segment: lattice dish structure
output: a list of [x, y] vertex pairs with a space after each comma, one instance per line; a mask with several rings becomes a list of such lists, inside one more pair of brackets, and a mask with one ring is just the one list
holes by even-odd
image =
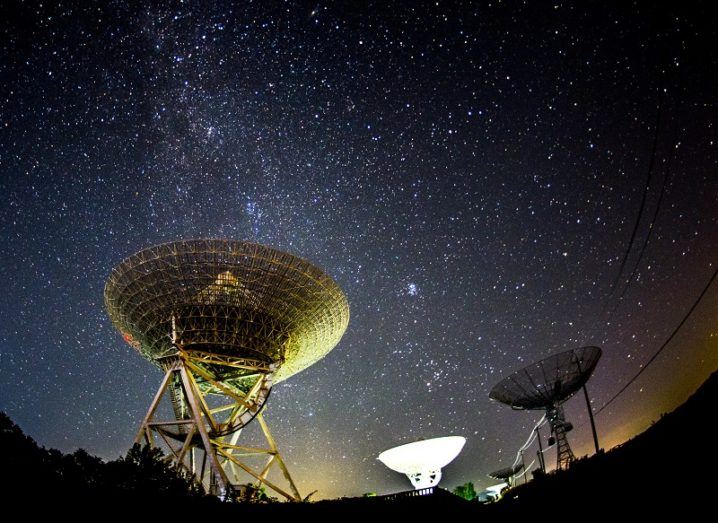
[[[110, 319], [126, 341], [142, 355], [165, 372], [165, 377], [142, 425], [136, 441], [152, 444], [162, 441], [174, 460], [198, 476], [210, 492], [231, 496], [239, 489], [238, 478], [240, 472], [246, 473], [260, 486], [268, 486], [289, 500], [301, 498], [283, 462], [261, 413], [273, 386], [312, 365], [335, 347], [345, 331], [349, 320], [348, 302], [338, 285], [321, 270], [299, 257], [259, 244], [231, 240], [201, 239], [174, 242], [147, 248], [124, 260], [112, 272], [105, 287], [105, 301]], [[267, 448], [249, 447], [236, 444], [241, 430], [257, 417], [268, 444]], [[164, 396], [170, 397], [174, 419], [157, 420], [158, 407]], [[270, 467], [276, 462], [290, 487], [284, 489], [268, 479]], [[265, 455], [269, 462], [259, 470], [252, 469], [242, 459], [249, 455]]]

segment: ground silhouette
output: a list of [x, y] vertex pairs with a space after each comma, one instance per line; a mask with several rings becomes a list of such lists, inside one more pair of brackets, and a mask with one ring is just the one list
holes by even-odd
[[459, 497], [440, 489], [430, 496], [379, 496], [321, 501], [313, 503], [224, 503], [203, 493], [190, 477], [165, 462], [158, 450], [135, 446], [122, 458], [106, 463], [81, 449], [71, 454], [41, 448], [4, 414], [0, 412], [0, 445], [4, 452], [4, 486], [0, 491], [6, 509], [23, 510], [30, 514], [72, 515], [77, 519], [96, 519], [98, 515], [118, 517], [278, 517], [378, 517], [471, 519], [480, 518], [487, 521], [513, 520], [523, 517], [557, 518], [561, 519], [665, 515], [674, 514], [685, 516], [711, 509], [714, 430], [712, 422], [718, 401], [718, 373], [714, 373], [688, 401], [673, 412], [663, 416], [644, 432], [610, 451], [576, 461], [569, 470], [538, 476], [527, 484], [516, 487], [498, 502], [485, 505]]

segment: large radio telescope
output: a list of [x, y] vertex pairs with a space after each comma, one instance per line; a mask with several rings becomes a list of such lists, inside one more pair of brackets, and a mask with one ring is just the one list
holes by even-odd
[[[110, 319], [126, 341], [142, 355], [165, 372], [165, 376], [138, 433], [137, 442], [163, 442], [175, 461], [197, 475], [213, 494], [231, 495], [237, 485], [240, 470], [248, 474], [258, 485], [266, 485], [290, 500], [301, 499], [261, 413], [273, 384], [285, 380], [321, 359], [338, 343], [348, 324], [349, 310], [346, 298], [336, 283], [322, 271], [305, 260], [269, 247], [242, 241], [210, 239], [179, 241], [147, 248], [124, 260], [113, 270], [105, 286], [105, 301]], [[241, 429], [256, 417], [267, 440], [268, 448], [250, 447], [237, 444]], [[289, 485], [289, 492], [267, 478], [272, 464], [278, 465]], [[165, 396], [170, 398], [174, 419], [157, 420], [159, 403]], [[268, 461], [258, 472], [242, 461], [248, 456], [266, 456]]]
[[595, 368], [602, 353], [601, 348], [589, 346], [568, 350], [548, 357], [524, 368], [505, 378], [493, 387], [489, 395], [493, 399], [519, 410], [545, 410], [557, 448], [557, 469], [566, 469], [574, 458], [566, 436], [573, 426], [565, 420], [562, 404], [582, 388], [585, 394], [591, 422], [596, 450], [598, 453], [598, 443], [591, 409], [585, 385]]
[[455, 459], [461, 451], [466, 441], [465, 437], [455, 436], [448, 436], [414, 442], [389, 449], [381, 453], [377, 459], [392, 470], [405, 474], [411, 481], [416, 490], [436, 486], [441, 479], [442, 475], [441, 469]]

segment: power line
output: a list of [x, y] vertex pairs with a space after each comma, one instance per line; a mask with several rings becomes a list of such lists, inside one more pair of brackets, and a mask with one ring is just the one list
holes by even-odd
[[[679, 126], [675, 125], [674, 130], [671, 149], [671, 153], [668, 157], [668, 162], [664, 170], [664, 176], [660, 192], [652, 218], [649, 225], [648, 231], [632, 271], [622, 290], [619, 300], [622, 299], [630, 287], [643, 258], [644, 254], [652, 236], [655, 225], [667, 187], [673, 181], [673, 174], [671, 169], [676, 156]], [[675, 104], [678, 111], [682, 105], [682, 99]], [[680, 95], [681, 92], [679, 88], [675, 91]]]
[[640, 369], [615, 395], [596, 411], [594, 415], [597, 415], [605, 409], [611, 404], [626, 390], [632, 385], [635, 381], [653, 362], [673, 339], [678, 332], [686, 322], [697, 307], [707, 292], [718, 275], [718, 269], [716, 269], [707, 284], [691, 307], [681, 321], [666, 340], [651, 357]]
[[622, 299], [630, 287], [643, 258], [644, 254], [652, 236], [654, 228], [661, 206], [668, 180], [672, 178], [670, 171], [673, 156], [675, 155], [675, 146], [674, 149], [674, 155], [670, 156], [668, 165], [663, 180], [658, 200], [652, 217], [649, 226], [647, 235], [645, 237], [638, 256], [632, 271], [618, 299]]
[[[669, 158], [657, 203], [649, 225], [647, 236], [645, 237], [636, 262], [629, 277], [625, 282], [620, 296], [612, 304], [610, 299], [614, 294], [632, 249], [643, 214], [653, 174], [653, 168], [657, 151], [660, 132], [661, 116], [663, 109], [663, 96], [665, 92], [663, 88], [663, 78], [659, 76], [660, 82], [657, 101], [656, 125], [648, 171], [647, 179], [639, 211], [629, 243], [622, 260], [621, 265], [607, 297], [599, 314], [598, 318], [603, 319], [608, 311], [607, 322], [612, 317], [629, 288], [641, 262], [652, 235], [665, 193], [668, 181], [672, 181], [671, 166], [676, 153], [674, 148], [678, 138], [678, 128], [674, 132], [672, 154]], [[595, 335], [599, 323], [594, 321], [593, 328]]]
[[656, 124], [651, 154], [646, 181], [637, 217], [635, 221], [631, 236], [627, 247], [622, 259], [619, 270], [612, 285], [610, 296], [614, 293], [617, 285], [623, 273], [629, 255], [632, 249], [644, 211], [648, 193], [653, 174], [653, 169], [659, 137], [660, 131], [661, 113], [663, 101], [662, 93], [662, 89], [659, 88], [656, 118]]

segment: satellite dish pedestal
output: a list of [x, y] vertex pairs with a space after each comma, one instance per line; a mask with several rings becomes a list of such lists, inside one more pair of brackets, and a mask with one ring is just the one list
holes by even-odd
[[[274, 366], [248, 361], [227, 361], [229, 365], [242, 365], [253, 370], [260, 376], [248, 393], [231, 389], [219, 382], [198, 364], [202, 359], [195, 353], [180, 350], [176, 354], [161, 358], [165, 374], [157, 393], [139, 429], [135, 442], [155, 446], [156, 440], [160, 439], [170, 451], [173, 461], [194, 475], [198, 475], [201, 483], [207, 481], [210, 494], [225, 497], [231, 493], [238, 471], [242, 470], [257, 481], [257, 487], [264, 484], [289, 500], [300, 501], [301, 497], [286, 467], [261, 411], [270, 392]], [[267, 448], [241, 446], [236, 444], [241, 429], [256, 417], [267, 443]], [[208, 382], [222, 392], [227, 404], [217, 409], [210, 408], [207, 403], [207, 394], [198, 386], [198, 381], [204, 384]], [[273, 464], [278, 466], [289, 485], [288, 492], [266, 478]], [[174, 411], [174, 419], [156, 419], [157, 408], [165, 397], [169, 397]], [[266, 457], [266, 463], [259, 472], [241, 458], [248, 456]], [[202, 463], [198, 474], [194, 450], [202, 452]], [[223, 420], [217, 417], [222, 412], [229, 412], [229, 416]]]
[[442, 475], [441, 469], [436, 470], [431, 470], [406, 474], [409, 479], [416, 490], [418, 490], [435, 486], [440, 482]]
[[555, 444], [557, 449], [557, 470], [567, 469], [575, 458], [567, 439], [566, 434], [567, 425], [563, 411], [562, 405], [555, 405], [547, 411], [547, 417], [551, 428], [551, 432], [555, 440]]

